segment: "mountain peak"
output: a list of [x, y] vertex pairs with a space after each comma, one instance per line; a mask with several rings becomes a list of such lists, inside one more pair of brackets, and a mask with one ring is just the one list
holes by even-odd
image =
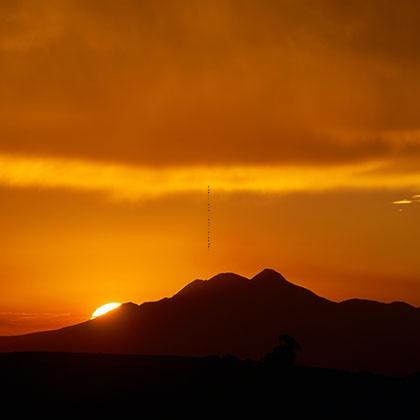
[[278, 281], [289, 283], [281, 274], [273, 269], [269, 268], [266, 268], [252, 278], [251, 281], [275, 281], [280, 282]]
[[248, 281], [248, 279], [247, 278], [232, 272], [228, 272], [224, 273], [221, 273], [214, 276], [209, 279], [208, 281], [213, 281], [211, 282], [218, 281], [229, 281], [227, 282], [236, 281], [241, 281], [241, 282], [245, 280]]
[[220, 273], [206, 280], [196, 280], [190, 283], [178, 292], [175, 296], [184, 296], [194, 294], [194, 295], [198, 292], [204, 292], [215, 291], [224, 292], [228, 289], [232, 291], [238, 291], [244, 286], [246, 287], [254, 285], [264, 288], [278, 288], [278, 286], [289, 286], [299, 288], [286, 280], [282, 275], [273, 269], [267, 268], [262, 271], [250, 279], [232, 272], [228, 272]]
[[197, 279], [188, 284], [177, 293], [176, 293], [175, 297], [184, 296], [190, 296], [202, 291], [206, 291], [210, 289], [219, 289], [222, 285], [224, 290], [225, 286], [226, 287], [234, 286], [238, 284], [242, 284], [245, 282], [249, 282], [249, 279], [237, 274], [231, 272], [221, 273], [214, 276], [207, 280]]

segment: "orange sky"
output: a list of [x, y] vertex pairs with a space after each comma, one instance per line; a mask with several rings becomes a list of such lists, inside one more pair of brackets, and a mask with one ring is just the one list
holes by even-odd
[[[416, 1], [356, 0], [345, 2], [334, 0], [232, 0], [228, 1], [100, 0], [5, 0], [0, 6], [0, 335], [60, 326], [86, 319], [97, 306], [110, 301], [142, 301], [169, 296], [196, 277], [206, 278], [224, 270], [251, 276], [264, 267], [275, 268], [291, 280], [334, 300], [357, 296], [385, 300], [404, 300], [420, 306], [419, 223], [420, 163], [420, 121], [417, 104], [420, 92], [420, 12]], [[207, 250], [207, 184], [212, 186], [212, 246]], [[406, 198], [408, 203], [392, 204]]]

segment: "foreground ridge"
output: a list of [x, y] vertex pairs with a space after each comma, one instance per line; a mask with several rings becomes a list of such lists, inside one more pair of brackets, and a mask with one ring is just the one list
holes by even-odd
[[341, 302], [333, 302], [287, 280], [275, 270], [265, 269], [250, 279], [233, 273], [222, 273], [205, 280], [195, 280], [187, 285], [172, 297], [139, 305], [130, 302], [101, 317], [58, 330], [11, 337], [0, 337], [0, 351], [42, 351], [197, 356], [233, 354], [241, 358], [260, 359], [275, 345], [279, 334], [287, 334], [294, 337], [302, 347], [301, 363], [312, 366], [400, 375], [420, 370], [420, 310], [401, 301], [388, 304], [368, 300], [352, 299]]

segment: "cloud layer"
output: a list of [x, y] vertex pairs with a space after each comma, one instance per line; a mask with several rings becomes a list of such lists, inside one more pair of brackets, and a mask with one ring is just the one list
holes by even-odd
[[125, 0], [120, 2], [68, 0], [58, 1], [3, 1], [0, 6], [0, 150], [7, 153], [31, 154], [137, 163], [149, 165], [312, 164], [335, 164], [379, 159], [418, 160], [419, 148], [417, 101], [420, 91], [419, 61], [420, 15], [416, 1], [391, 2], [378, 0], [343, 2], [328, 0], [305, 1], [235, 0], [224, 2], [205, 1]]
[[398, 189], [415, 189], [420, 183], [420, 172], [402, 172], [397, 175], [383, 173], [383, 166], [380, 162], [354, 165], [329, 166], [325, 168], [318, 166], [226, 166], [215, 167], [198, 166], [154, 167], [122, 165], [70, 159], [19, 157], [4, 155], [0, 155], [0, 185], [19, 188], [60, 189], [103, 193], [113, 199], [135, 200], [160, 196], [168, 194], [189, 193], [204, 193], [209, 185], [217, 192], [285, 193], [298, 192], [317, 192], [335, 190]]

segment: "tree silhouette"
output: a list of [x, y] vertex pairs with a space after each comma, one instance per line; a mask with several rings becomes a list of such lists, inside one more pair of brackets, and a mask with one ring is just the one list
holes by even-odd
[[273, 350], [264, 357], [264, 362], [269, 365], [276, 368], [290, 368], [295, 366], [298, 352], [302, 350], [300, 344], [291, 336], [287, 334], [283, 334], [279, 336], [279, 344], [273, 348]]

